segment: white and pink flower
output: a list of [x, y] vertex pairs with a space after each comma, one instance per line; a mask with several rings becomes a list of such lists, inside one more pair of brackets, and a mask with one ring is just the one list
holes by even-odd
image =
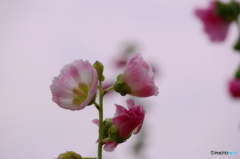
[[72, 63], [64, 66], [61, 71], [58, 77], [54, 77], [53, 81], [50, 87], [52, 94], [52, 100], [56, 103], [61, 107], [65, 109], [75, 110], [79, 110], [85, 108], [91, 101], [94, 97], [98, 88], [98, 76], [96, 71], [91, 64], [87, 61], [80, 60], [76, 60]]
[[135, 54], [129, 61], [126, 66], [122, 74], [122, 81], [126, 83], [130, 89], [131, 91], [130, 95], [141, 97], [147, 97], [155, 95], [155, 96], [159, 94], [158, 89], [154, 83], [154, 74], [152, 69], [144, 60], [140, 54]]

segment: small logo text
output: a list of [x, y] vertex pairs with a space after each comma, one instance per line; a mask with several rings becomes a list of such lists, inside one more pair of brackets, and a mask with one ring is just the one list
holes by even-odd
[[212, 151], [214, 150], [210, 151], [211, 155], [238, 155], [238, 152], [236, 151]]

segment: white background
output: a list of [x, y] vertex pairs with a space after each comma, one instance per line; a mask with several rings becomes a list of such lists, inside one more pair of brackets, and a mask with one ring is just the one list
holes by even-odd
[[[239, 53], [234, 52], [231, 48], [237, 37], [237, 29], [235, 25], [231, 25], [227, 40], [219, 44], [212, 44], [202, 30], [202, 23], [192, 14], [197, 7], [207, 7], [209, 0], [123, 0], [119, 1], [99, 0], [1, 0], [0, 5], [0, 131], [0, 159], [54, 159], [61, 153], [72, 150], [84, 156], [95, 157], [97, 153], [97, 126], [90, 122], [97, 117], [97, 110], [92, 106], [80, 111], [74, 111], [65, 110], [57, 106], [51, 99], [50, 85], [53, 77], [58, 75], [61, 68], [76, 59], [88, 60], [92, 63], [98, 60], [105, 64], [106, 77], [113, 79], [117, 73], [113, 71], [112, 65], [113, 61], [119, 54], [122, 44], [128, 41], [135, 41], [141, 46], [140, 50], [145, 59], [158, 65], [159, 74], [156, 78], [156, 84], [159, 88], [159, 96], [145, 99], [143, 103], [138, 103], [148, 107], [144, 127], [147, 132], [147, 146], [142, 153], [150, 159], [209, 159], [216, 158], [220, 159], [239, 158], [239, 156], [211, 156], [209, 151], [240, 151], [240, 131], [239, 127], [240, 119], [240, 100], [232, 100], [227, 91], [227, 82], [233, 75], [239, 64]], [[131, 159], [138, 158], [131, 153], [131, 148], [137, 136], [135, 136], [126, 143], [119, 145], [115, 151], [110, 153], [104, 151], [104, 159]], [[115, 110], [114, 103], [125, 105], [125, 99], [117, 95], [106, 99], [105, 110], [105, 117], [112, 117]]]

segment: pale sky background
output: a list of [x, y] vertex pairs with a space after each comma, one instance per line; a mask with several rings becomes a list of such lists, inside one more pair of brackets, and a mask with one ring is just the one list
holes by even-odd
[[[0, 72], [1, 76], [0, 89], [1, 102], [0, 107], [0, 159], [52, 159], [66, 151], [75, 151], [85, 157], [95, 157], [97, 153], [97, 126], [90, 122], [97, 117], [98, 113], [94, 107], [89, 107], [83, 110], [74, 112], [60, 108], [51, 100], [50, 84], [54, 76], [58, 75], [61, 68], [76, 59], [88, 60], [92, 63], [98, 60], [105, 64], [106, 77], [112, 79], [117, 75], [116, 70], [113, 74], [112, 61], [117, 56], [124, 42], [135, 41], [141, 46], [140, 51], [145, 59], [158, 65], [161, 75], [156, 78], [156, 84], [159, 88], [159, 96], [144, 99], [144, 104], [149, 107], [144, 125], [148, 133], [147, 140], [148, 146], [143, 153], [151, 159], [238, 159], [240, 154], [236, 156], [211, 156], [210, 151], [240, 151], [240, 100], [233, 100], [227, 93], [227, 83], [234, 73], [239, 64], [239, 53], [234, 52], [231, 48], [237, 37], [237, 29], [235, 25], [231, 26], [227, 40], [219, 44], [213, 44], [203, 32], [201, 23], [193, 14], [194, 9], [198, 7], [207, 7], [209, 0], [123, 0], [119, 1], [103, 0], [4, 0], [0, 0]], [[131, 152], [131, 148], [136, 136], [129, 139], [126, 143], [122, 144], [112, 153], [104, 152], [104, 159], [136, 159]], [[111, 98], [106, 98], [105, 117], [112, 117], [115, 111], [114, 103], [126, 106], [125, 99], [117, 95]]]

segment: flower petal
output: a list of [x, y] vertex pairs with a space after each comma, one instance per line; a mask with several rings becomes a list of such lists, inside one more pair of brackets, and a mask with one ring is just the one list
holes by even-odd
[[92, 122], [98, 126], [99, 126], [99, 120], [98, 119], [94, 119]]
[[120, 125], [119, 130], [121, 137], [125, 138], [126, 137], [134, 131], [134, 129], [140, 125], [140, 121], [138, 119], [134, 118], [133, 118], [130, 120], [126, 121]]
[[104, 150], [110, 152], [115, 151], [113, 150], [117, 147], [118, 143], [112, 142], [107, 142], [104, 146]]
[[119, 105], [115, 104], [116, 108], [116, 111], [114, 116], [116, 117], [117, 116], [122, 115], [127, 113], [127, 109]]

